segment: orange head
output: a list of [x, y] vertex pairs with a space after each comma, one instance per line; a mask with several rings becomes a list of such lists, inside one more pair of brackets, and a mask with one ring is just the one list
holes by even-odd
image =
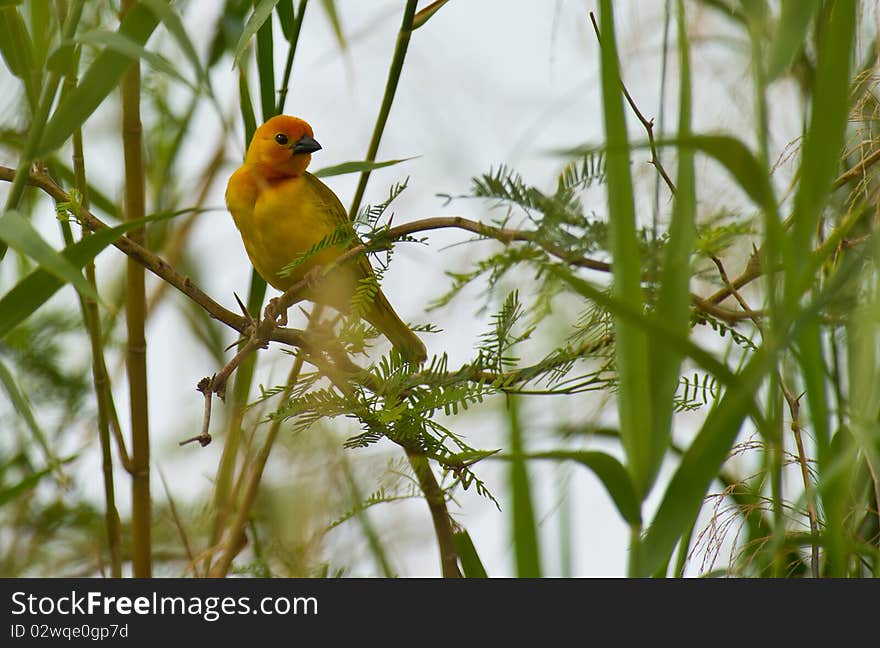
[[300, 176], [309, 165], [312, 153], [322, 148], [314, 139], [311, 126], [305, 121], [295, 117], [280, 114], [270, 119], [257, 129], [249, 146], [245, 162], [258, 167], [262, 175], [268, 179]]

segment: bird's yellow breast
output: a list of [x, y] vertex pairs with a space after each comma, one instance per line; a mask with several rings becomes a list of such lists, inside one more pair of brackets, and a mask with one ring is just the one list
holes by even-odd
[[326, 248], [295, 268], [290, 275], [280, 276], [281, 270], [335, 231], [337, 221], [311, 183], [304, 177], [287, 178], [275, 181], [269, 181], [248, 173], [246, 177], [232, 178], [227, 193], [227, 202], [252, 263], [260, 275], [276, 289], [285, 290], [298, 281], [314, 266], [331, 263], [343, 251], [337, 246]]

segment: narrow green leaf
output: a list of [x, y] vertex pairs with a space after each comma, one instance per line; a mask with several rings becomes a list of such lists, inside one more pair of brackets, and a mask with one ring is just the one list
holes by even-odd
[[246, 23], [236, 46], [233, 52], [233, 66], [238, 65], [241, 56], [247, 47], [250, 41], [270, 16], [279, 0], [261, 0], [255, 4], [253, 12]]
[[257, 127], [255, 112], [246, 74], [244, 68], [239, 68], [239, 97], [240, 107], [245, 133], [245, 137], [244, 146], [246, 151], [248, 147]]
[[641, 545], [638, 576], [647, 577], [655, 573], [663, 562], [668, 561], [677, 542], [692, 522], [703, 501], [706, 492], [722, 466], [753, 403], [754, 396], [771, 366], [767, 353], [760, 349], [738, 376], [738, 384], [726, 390], [717, 406], [711, 410], [695, 439], [686, 451], [664, 494], [661, 504]]
[[639, 500], [629, 474], [622, 464], [615, 458], [605, 453], [597, 451], [579, 451], [558, 450], [526, 454], [524, 458], [528, 460], [542, 459], [560, 461], [573, 461], [582, 465], [592, 471], [601, 482], [612, 499], [623, 519], [631, 525], [641, 525], [641, 517]]
[[850, 0], [838, 0], [829, 4], [824, 14], [826, 18], [822, 27], [809, 128], [805, 137], [798, 189], [795, 199], [795, 217], [790, 237], [785, 241], [789, 244], [789, 253], [786, 257], [785, 290], [785, 301], [788, 308], [796, 308], [800, 297], [799, 287], [803, 285], [802, 272], [808, 268], [808, 256], [801, 252], [810, 248], [822, 210], [831, 193], [832, 183], [838, 169], [840, 154], [843, 147], [849, 109], [850, 62], [855, 33], [855, 18], [857, 5]]
[[290, 43], [293, 36], [293, 30], [295, 19], [293, 0], [280, 0], [276, 6], [276, 10], [280, 26], [285, 39]]
[[16, 484], [3, 488], [0, 492], [0, 507], [14, 500], [20, 496], [36, 487], [44, 478], [52, 472], [52, 468], [47, 468], [29, 475]]
[[158, 16], [168, 31], [175, 39], [180, 46], [184, 54], [190, 62], [197, 76], [200, 81], [207, 81], [207, 75], [200, 62], [199, 57], [178, 13], [164, 0], [140, 0], [145, 4]]
[[[656, 317], [667, 323], [683, 337], [687, 337], [690, 327], [690, 291], [691, 267], [690, 260], [695, 238], [696, 194], [693, 148], [685, 147], [679, 150], [677, 179], [672, 218], [668, 233], [668, 243], [665, 247]], [[675, 393], [679, 384], [679, 371], [683, 356], [667, 344], [652, 344], [651, 364], [652, 391], [654, 404], [653, 419], [651, 479], [655, 476], [666, 453], [669, 444]], [[688, 139], [691, 133], [691, 100], [690, 57], [683, 3], [678, 1], [678, 39], [680, 56], [679, 139]]]
[[23, 3], [24, 0], [0, 0], [0, 8], [9, 7], [14, 7]]
[[170, 61], [162, 55], [147, 49], [142, 45], [123, 34], [114, 32], [95, 30], [78, 35], [75, 40], [81, 44], [102, 47], [107, 51], [112, 51], [127, 57], [133, 60], [140, 59], [156, 70], [189, 86], [193, 91], [197, 91], [196, 86], [184, 77]]
[[[53, 20], [54, 11], [49, 0], [31, 0], [27, 6], [29, 10], [29, 27], [28, 32], [32, 38], [34, 59], [34, 70], [39, 76], [45, 64], [50, 42], [58, 27]], [[38, 77], [37, 86], [42, 84]]]
[[275, 101], [276, 85], [274, 67], [274, 47], [271, 14], [257, 32], [256, 57], [258, 72], [262, 118], [264, 122], [275, 115]]
[[14, 377], [6, 365], [0, 361], [0, 380], [14, 408], [24, 420], [35, 441], [42, 449], [49, 467], [46, 472], [60, 468], [60, 462], [54, 453], [45, 434], [36, 419], [25, 395], [20, 390]]
[[30, 223], [17, 212], [12, 210], [5, 213], [0, 219], [0, 239], [16, 250], [34, 260], [44, 269], [66, 283], [70, 283], [83, 295], [98, 302], [98, 296], [94, 288], [82, 275], [78, 267], [71, 263], [44, 241], [38, 232], [34, 230]]
[[328, 177], [373, 170], [398, 164], [414, 159], [419, 156], [404, 158], [379, 162], [361, 161], [351, 161], [328, 167], [325, 167], [314, 172], [315, 177]]
[[508, 399], [508, 413], [511, 454], [511, 462], [510, 477], [513, 503], [512, 508], [512, 528], [516, 562], [516, 572], [518, 577], [541, 578], [541, 571], [538, 540], [538, 531], [532, 501], [530, 482], [525, 461], [523, 431], [520, 420], [518, 397], [511, 395]]
[[460, 560], [463, 573], [466, 578], [488, 578], [487, 573], [482, 563], [470, 536], [465, 529], [460, 529], [453, 534], [453, 538], [457, 554]]
[[[88, 118], [111, 92], [117, 88], [123, 75], [133, 61], [132, 57], [110, 49], [105, 49], [95, 59], [83, 76], [77, 87], [58, 105], [46, 127], [36, 152], [36, 157], [41, 158], [62, 145]], [[158, 18], [146, 5], [138, 3], [127, 12], [117, 32], [143, 47], [158, 24]]]
[[573, 274], [567, 266], [556, 265], [549, 268], [551, 272], [579, 293], [619, 318], [644, 331], [652, 340], [652, 345], [666, 344], [674, 348], [680, 353], [692, 359], [702, 367], [713, 374], [719, 382], [728, 387], [738, 385], [738, 379], [724, 363], [680, 333], [670, 327], [668, 323], [648, 315], [638, 306], [634, 306], [606, 293]]
[[[21, 280], [0, 299], [0, 339], [34, 312], [65, 284], [52, 274], [41, 268], [37, 268]], [[101, 230], [66, 248], [61, 253], [67, 263], [77, 268], [81, 268], [101, 251], [128, 231], [140, 226], [157, 217], [147, 217], [115, 227]]]
[[759, 207], [775, 210], [775, 200], [767, 173], [755, 156], [744, 143], [734, 137], [722, 135], [695, 135], [685, 139], [668, 139], [657, 142], [657, 145], [683, 147], [690, 146], [711, 157], [721, 164], [734, 178], [742, 189]]
[[450, 0], [434, 0], [436, 1], [416, 13], [413, 19], [412, 32], [421, 27], [441, 8]]
[[[604, 125], [608, 149], [606, 165], [610, 244], [613, 260], [613, 289], [615, 297], [634, 307], [642, 308], [641, 276], [643, 267], [635, 221], [635, 211], [628, 138], [620, 82], [620, 73], [611, 0], [601, 0], [600, 5], [601, 49], [601, 78]], [[652, 481], [652, 417], [653, 407], [651, 402], [649, 352], [646, 336], [642, 330], [616, 315], [613, 324], [616, 341], [615, 354], [620, 386], [617, 399], [621, 436], [627, 459], [627, 466], [633, 476], [637, 490], [643, 497], [648, 491]]]
[[327, 15], [334, 33], [337, 42], [340, 48], [343, 52], [347, 50], [347, 43], [335, 0], [322, 0], [322, 5]]
[[8, 68], [13, 75], [21, 79], [24, 83], [27, 96], [32, 106], [36, 104], [38, 91], [34, 82], [34, 60], [33, 45], [23, 20], [17, 8], [13, 5], [0, 6], [0, 53], [5, 61]]
[[809, 26], [816, 14], [821, 4], [821, 0], [782, 0], [781, 14], [777, 23], [775, 33], [770, 43], [770, 49], [767, 66], [767, 80], [772, 81], [786, 72], [802, 49], [808, 33]]

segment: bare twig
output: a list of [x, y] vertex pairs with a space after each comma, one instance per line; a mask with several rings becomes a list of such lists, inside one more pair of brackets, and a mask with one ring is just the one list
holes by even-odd
[[[647, 134], [651, 155], [650, 163], [654, 166], [670, 190], [672, 194], [676, 194], [676, 187], [660, 161], [657, 151], [653, 130], [653, 119], [647, 119], [640, 111], [621, 78], [620, 82], [622, 93], [636, 116], [644, 128]], [[589, 13], [599, 46], [602, 46], [600, 31], [593, 11]]]
[[800, 466], [807, 502], [808, 513], [812, 539], [811, 548], [811, 569], [813, 578], [819, 578], [820, 574], [819, 563], [819, 546], [818, 542], [819, 532], [817, 514], [810, 483], [810, 476], [801, 432], [802, 428], [799, 415], [800, 407], [800, 400], [802, 395], [795, 398], [780, 375], [780, 385], [785, 399], [788, 405], [792, 420], [790, 426], [794, 436], [798, 453], [798, 462]]

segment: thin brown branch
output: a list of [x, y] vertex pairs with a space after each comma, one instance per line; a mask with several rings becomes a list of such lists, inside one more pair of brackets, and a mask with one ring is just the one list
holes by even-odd
[[800, 466], [807, 502], [808, 513], [812, 539], [811, 556], [811, 569], [813, 578], [820, 578], [819, 553], [819, 531], [817, 514], [813, 496], [811, 490], [810, 476], [802, 436], [802, 428], [799, 415], [801, 395], [795, 398], [780, 375], [780, 385], [785, 399], [788, 405], [792, 420], [790, 426], [796, 442], [798, 462]]
[[[146, 249], [127, 236], [122, 236], [113, 243], [115, 247], [161, 279], [174, 287], [202, 308], [213, 318], [242, 333], [247, 333], [253, 327], [248, 319], [221, 306], [195, 285], [191, 279], [178, 272], [162, 258]], [[44, 172], [37, 171], [30, 174], [28, 184], [37, 187], [59, 202], [72, 203], [71, 197]], [[278, 327], [273, 332], [270, 340], [293, 346], [302, 346], [305, 342], [302, 331]], [[110, 227], [85, 208], [79, 207], [76, 212], [76, 217], [85, 228], [91, 231], [99, 231]], [[12, 181], [16, 170], [0, 166], [0, 181]]]
[[[647, 134], [651, 155], [650, 163], [654, 166], [670, 190], [672, 194], [676, 194], [676, 187], [660, 161], [653, 132], [653, 119], [647, 119], [639, 109], [629, 92], [621, 77], [619, 80], [623, 94], [629, 105], [644, 128]], [[602, 44], [600, 32], [595, 16], [594, 12], [590, 11], [589, 16], [598, 42], [601, 48]]]
[[458, 565], [458, 556], [454, 542], [452, 522], [446, 503], [446, 497], [431, 469], [428, 459], [423, 453], [404, 448], [429, 508], [439, 546], [442, 576], [446, 578], [462, 578]]
[[840, 188], [852, 180], [857, 179], [862, 176], [869, 167], [880, 161], [880, 148], [870, 154], [844, 173], [837, 177], [832, 186], [835, 190]]

